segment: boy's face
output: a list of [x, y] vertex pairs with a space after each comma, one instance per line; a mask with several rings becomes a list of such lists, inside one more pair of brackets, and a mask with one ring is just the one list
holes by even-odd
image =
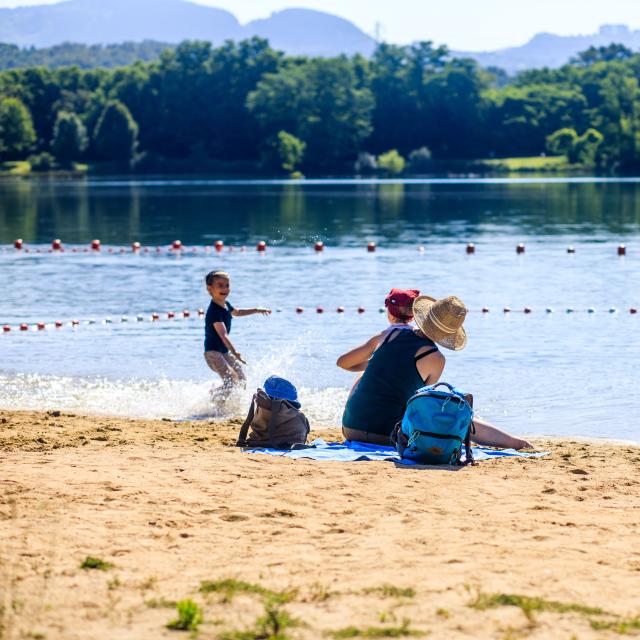
[[217, 277], [213, 280], [212, 284], [207, 286], [207, 290], [213, 299], [225, 301], [228, 296], [230, 292], [230, 283], [229, 279]]

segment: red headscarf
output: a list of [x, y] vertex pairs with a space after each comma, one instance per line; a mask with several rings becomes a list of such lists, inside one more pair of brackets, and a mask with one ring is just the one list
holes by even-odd
[[406, 322], [411, 320], [413, 317], [412, 309], [413, 301], [418, 297], [420, 292], [417, 290], [406, 290], [393, 288], [385, 299], [385, 306], [393, 316]]

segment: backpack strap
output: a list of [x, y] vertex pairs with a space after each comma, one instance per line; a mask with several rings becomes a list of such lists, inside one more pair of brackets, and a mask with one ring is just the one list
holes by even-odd
[[248, 432], [250, 426], [253, 420], [255, 412], [255, 400], [256, 398], [254, 394], [249, 411], [247, 417], [244, 423], [241, 427], [236, 444], [237, 447], [246, 447], [246, 439]]
[[274, 437], [276, 418], [281, 409], [283, 401], [279, 399], [271, 398], [271, 410], [269, 422], [267, 428], [268, 437], [269, 441], [269, 446], [273, 447], [278, 444], [274, 442]]

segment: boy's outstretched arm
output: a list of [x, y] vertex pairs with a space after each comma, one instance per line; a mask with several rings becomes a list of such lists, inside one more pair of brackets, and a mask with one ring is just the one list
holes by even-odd
[[258, 308], [238, 309], [234, 309], [230, 314], [235, 317], [239, 317], [248, 316], [256, 314], [269, 315], [271, 314], [271, 309], [262, 307], [256, 307]]

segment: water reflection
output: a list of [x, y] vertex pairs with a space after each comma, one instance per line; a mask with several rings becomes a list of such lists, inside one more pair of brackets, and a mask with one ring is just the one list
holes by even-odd
[[220, 237], [232, 243], [249, 243], [259, 239], [294, 245], [317, 238], [336, 244], [350, 245], [368, 239], [386, 240], [390, 244], [414, 242], [433, 237], [478, 239], [488, 235], [541, 236], [563, 234], [577, 234], [595, 239], [637, 233], [640, 223], [640, 185], [636, 182], [487, 182], [461, 181], [426, 183], [405, 182], [340, 184], [312, 182], [267, 184], [187, 182], [178, 183], [127, 181], [112, 182], [41, 180], [17, 180], [0, 182], [0, 243], [8, 243], [21, 236], [28, 243], [45, 243], [58, 236], [70, 243], [85, 243], [98, 236], [104, 243], [166, 243], [175, 237], [192, 244], [209, 242]]

